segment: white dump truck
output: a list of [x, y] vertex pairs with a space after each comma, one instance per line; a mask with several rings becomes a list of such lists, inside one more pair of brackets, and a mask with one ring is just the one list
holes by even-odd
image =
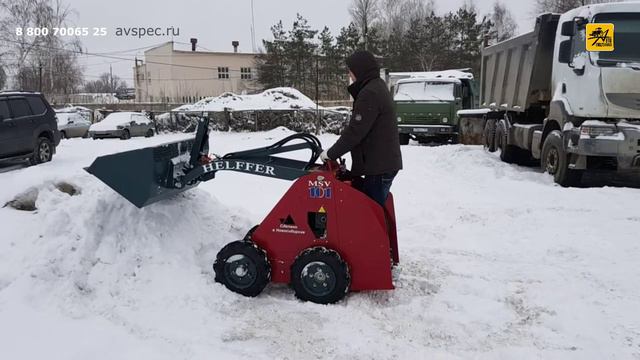
[[563, 14], [543, 14], [537, 18], [534, 31], [483, 49], [480, 85], [480, 109], [458, 111], [462, 129], [473, 129], [472, 123], [483, 132], [482, 141], [488, 151], [499, 151], [501, 160], [514, 163], [539, 159], [543, 170], [554, 176], [556, 183], [565, 186], [578, 185], [585, 171], [609, 171], [628, 174], [637, 182], [640, 175], [640, 2], [596, 4], [580, 7]]

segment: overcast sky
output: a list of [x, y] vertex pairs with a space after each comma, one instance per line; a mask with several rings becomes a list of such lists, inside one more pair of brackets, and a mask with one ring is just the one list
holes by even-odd
[[[132, 50], [169, 41], [172, 37], [119, 37], [114, 35], [118, 27], [175, 27], [180, 29], [180, 35], [173, 40], [177, 42], [189, 43], [189, 39], [193, 37], [198, 38], [198, 45], [213, 51], [232, 51], [231, 41], [239, 40], [241, 52], [251, 52], [251, 0], [205, 0], [66, 0], [77, 13], [72, 18], [73, 26], [84, 27], [107, 27], [108, 36], [104, 37], [87, 36], [82, 38], [83, 44], [87, 51], [93, 53], [107, 53], [130, 60], [107, 59], [88, 56], [82, 60], [86, 66], [85, 74], [88, 80], [96, 78], [100, 73], [108, 72], [111, 64], [115, 73], [132, 85], [134, 56], [143, 56], [143, 50]], [[336, 36], [340, 28], [348, 24], [350, 20], [348, 9], [351, 0], [254, 0], [255, 28], [257, 46], [261, 44], [261, 39], [271, 39], [270, 27], [280, 20], [284, 22], [285, 28], [289, 30], [297, 12], [308, 19], [312, 28], [321, 30], [326, 24]], [[509, 0], [504, 2], [513, 13], [520, 27], [520, 32], [527, 32], [533, 25], [533, 0]], [[465, 0], [436, 0], [437, 13], [444, 13], [456, 9], [462, 5]], [[473, 0], [482, 15], [490, 12], [494, 0]], [[186, 48], [190, 45], [180, 45]]]

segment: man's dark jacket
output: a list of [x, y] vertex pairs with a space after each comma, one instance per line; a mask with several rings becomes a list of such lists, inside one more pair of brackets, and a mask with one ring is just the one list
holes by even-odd
[[350, 151], [352, 158], [352, 173], [357, 176], [366, 175], [378, 175], [396, 172], [402, 168], [402, 162], [396, 118], [392, 98], [384, 81], [379, 77], [379, 73], [360, 79], [350, 86], [349, 90], [354, 98], [353, 112], [348, 126], [344, 129], [336, 143], [326, 152], [330, 159], [336, 159]]

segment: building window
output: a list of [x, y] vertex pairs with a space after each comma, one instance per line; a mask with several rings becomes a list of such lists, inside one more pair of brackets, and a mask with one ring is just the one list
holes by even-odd
[[252, 78], [251, 68], [247, 67], [243, 67], [242, 69], [241, 67], [241, 79], [246, 80], [251, 80]]
[[218, 67], [218, 78], [221, 79], [229, 79], [229, 68], [227, 67]]

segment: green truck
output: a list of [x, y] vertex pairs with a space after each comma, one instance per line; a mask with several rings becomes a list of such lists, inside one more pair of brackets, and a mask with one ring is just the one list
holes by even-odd
[[459, 139], [459, 130], [456, 114], [458, 110], [472, 108], [477, 105], [478, 92], [472, 74], [463, 70], [446, 70], [434, 72], [409, 72], [389, 73], [388, 80], [394, 99], [398, 124], [400, 141], [401, 145], [407, 145], [410, 139], [423, 143], [457, 143]]

